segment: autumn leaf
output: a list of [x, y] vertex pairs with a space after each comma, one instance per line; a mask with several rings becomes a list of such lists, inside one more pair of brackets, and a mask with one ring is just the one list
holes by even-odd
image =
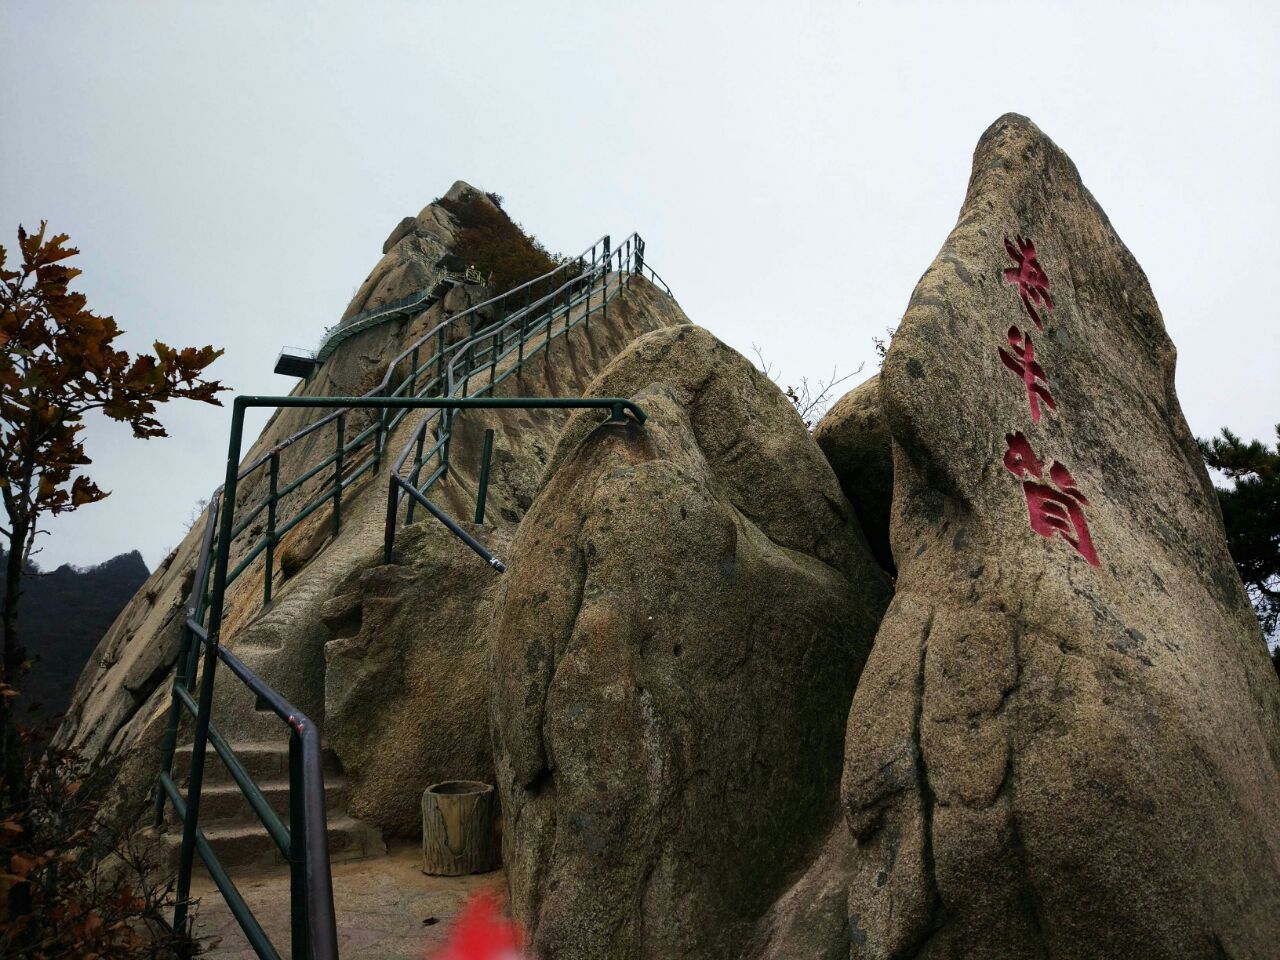
[[[43, 220], [37, 232], [18, 226], [17, 264], [8, 263], [9, 251], [0, 246], [0, 508], [0, 542], [12, 556], [27, 559], [43, 520], [101, 500], [110, 495], [93, 481], [86, 469], [93, 464], [84, 444], [84, 417], [96, 411], [130, 426], [135, 438], [165, 437], [165, 429], [157, 415], [159, 405], [180, 398], [215, 404], [224, 385], [207, 377], [207, 369], [223, 352], [210, 346], [177, 348], [157, 343], [155, 352], [133, 354], [117, 347], [122, 331], [113, 318], [91, 312], [85, 295], [68, 287], [81, 273], [68, 262], [78, 254], [65, 233], [50, 234]], [[24, 668], [0, 667], [0, 738], [17, 733], [11, 713], [16, 682]], [[5, 623], [3, 664], [19, 663], [21, 651], [10, 620]], [[7, 592], [16, 596], [25, 565], [19, 563], [8, 574]]]
[[14, 853], [10, 858], [9, 871], [20, 879], [24, 879], [38, 866], [40, 862], [39, 858], [20, 853]]

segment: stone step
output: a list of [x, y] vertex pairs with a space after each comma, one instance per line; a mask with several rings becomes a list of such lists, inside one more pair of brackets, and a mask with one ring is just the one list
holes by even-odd
[[[224, 868], [281, 869], [288, 863], [265, 830], [256, 822], [252, 825], [245, 823], [205, 823], [202, 828], [214, 852]], [[339, 862], [385, 855], [386, 847], [379, 830], [371, 825], [346, 816], [330, 816], [327, 834], [331, 861]], [[181, 831], [173, 827], [161, 833], [149, 828], [143, 834], [158, 846], [158, 857], [172, 868], [177, 867], [181, 843]], [[197, 852], [196, 859], [197, 869], [205, 870]]]
[[[287, 743], [265, 742], [246, 742], [230, 744], [242, 766], [256, 782], [287, 780], [289, 776], [289, 756]], [[204, 785], [235, 784], [221, 758], [210, 744], [205, 752]], [[175, 750], [172, 771], [175, 782], [185, 785], [190, 767], [193, 744], [184, 744]], [[326, 780], [342, 773], [340, 762], [330, 748], [323, 748], [323, 769]]]
[[[201, 793], [200, 826], [224, 867], [246, 867], [262, 869], [283, 869], [287, 863], [212, 746], [206, 752], [204, 783]], [[334, 862], [383, 855], [387, 851], [379, 830], [374, 826], [347, 816], [348, 784], [336, 755], [326, 747], [322, 753], [330, 857]], [[235, 754], [274, 810], [288, 823], [289, 768], [287, 743], [269, 742], [232, 743]], [[165, 828], [145, 831], [149, 841], [158, 845], [157, 858], [176, 867], [181, 843], [181, 826], [171, 804], [166, 804]], [[183, 794], [186, 790], [193, 745], [187, 744], [176, 749], [172, 773]]]
[[[233, 782], [206, 782], [201, 792], [200, 819], [203, 824], [213, 825], [228, 821], [246, 823], [258, 823], [257, 816], [237, 784]], [[289, 780], [278, 780], [258, 781], [258, 785], [268, 803], [288, 826]], [[341, 776], [325, 776], [325, 792], [326, 810], [331, 818], [346, 811], [349, 793], [346, 778]], [[175, 827], [178, 823], [177, 815], [171, 804], [166, 804], [166, 822]]]

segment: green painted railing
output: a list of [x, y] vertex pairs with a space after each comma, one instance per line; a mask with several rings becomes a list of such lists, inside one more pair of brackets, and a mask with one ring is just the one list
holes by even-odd
[[[402, 501], [409, 500], [403, 522], [412, 522], [414, 506], [425, 507], [497, 571], [503, 564], [425, 496], [432, 485], [447, 474], [453, 419], [470, 408], [603, 408], [616, 420], [645, 419], [642, 410], [624, 398], [492, 397], [493, 389], [559, 337], [597, 315], [607, 318], [608, 305], [635, 277], [645, 275], [670, 294], [666, 284], [645, 264], [643, 239], [634, 234], [613, 250], [607, 236], [545, 275], [441, 322], [415, 341], [389, 364], [381, 382], [361, 397], [239, 397], [234, 402], [225, 483], [211, 496], [175, 670], [172, 705], [163, 741], [154, 820], [159, 827], [168, 800], [184, 826], [178, 867], [175, 929], [186, 930], [193, 858], [198, 853], [258, 957], [276, 960], [280, 955], [220, 862], [198, 824], [206, 751], [211, 745], [291, 868], [291, 957], [295, 960], [336, 960], [337, 943], [328, 855], [321, 745], [317, 726], [219, 642], [227, 588], [259, 557], [263, 557], [263, 602], [270, 605], [276, 550], [285, 534], [329, 504], [335, 536], [341, 529], [343, 491], [381, 464], [387, 440], [410, 410], [428, 410], [389, 473], [386, 552], [390, 559]], [[215, 673], [220, 662], [289, 728], [289, 823], [281, 821], [211, 718]], [[327, 408], [331, 411], [240, 468], [245, 410], [259, 408]], [[333, 451], [282, 485], [281, 453], [308, 438], [321, 439], [327, 427], [333, 430]], [[196, 721], [184, 797], [172, 769], [181, 717], [186, 713]], [[250, 478], [264, 480], [267, 492], [252, 504], [238, 505], [237, 493]], [[370, 423], [349, 434], [348, 421], [356, 410], [374, 413]], [[254, 536], [265, 529], [231, 565], [232, 546], [244, 535]], [[280, 506], [292, 498], [293, 514], [284, 519]]]

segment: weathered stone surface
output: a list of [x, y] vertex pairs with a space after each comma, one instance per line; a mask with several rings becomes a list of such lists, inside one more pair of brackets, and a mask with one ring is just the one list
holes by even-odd
[[[383, 257], [356, 291], [342, 317], [344, 321], [358, 314], [414, 293], [437, 281], [442, 274], [441, 263], [449, 256], [456, 237], [457, 225], [450, 213], [436, 201], [423, 208], [416, 217], [404, 217], [391, 232], [382, 246]], [[469, 191], [483, 198], [483, 202], [492, 205], [486, 194], [461, 181], [456, 181], [443, 199], [458, 199]]]
[[412, 233], [417, 223], [416, 217], [405, 217], [393, 229], [384, 242], [382, 249], [383, 255], [387, 254], [398, 244], [400, 240]]
[[529, 927], [538, 956], [566, 958], [736, 958], [758, 919], [835, 816], [845, 714], [868, 643], [889, 594], [888, 580], [872, 559], [829, 467], [784, 395], [749, 363], [699, 327], [684, 325], [643, 336], [615, 361], [589, 389], [595, 395], [633, 396], [650, 416], [645, 425], [601, 425], [599, 412], [575, 416], [562, 434], [541, 491], [518, 529], [493, 626], [495, 752], [504, 817], [504, 847], [514, 911]]
[[[363, 573], [380, 564], [386, 509], [386, 486], [381, 477], [349, 488], [344, 497], [342, 532], [324, 545], [297, 575], [278, 584], [271, 609], [260, 611], [261, 569], [254, 565], [237, 582], [229, 603], [226, 637], [237, 653], [282, 695], [324, 726], [327, 735], [327, 707], [333, 700], [327, 682], [330, 643], [336, 639], [327, 602], [351, 591]], [[474, 516], [484, 428], [495, 429], [495, 468], [491, 474], [484, 541], [501, 545], [507, 530], [519, 522], [529, 501], [527, 490], [544, 465], [567, 414], [560, 411], [468, 411], [455, 419], [448, 477], [432, 490], [433, 501], [456, 518]], [[650, 287], [637, 285], [611, 304], [609, 321], [576, 328], [498, 387], [498, 395], [552, 396], [580, 394], [593, 375], [642, 331], [683, 318], [678, 307]], [[373, 742], [339, 738], [337, 754], [351, 774], [351, 797], [393, 834], [405, 829], [404, 807], [385, 793], [393, 788], [373, 754], [382, 748]], [[253, 709], [253, 700], [233, 678], [220, 677], [215, 693], [215, 711], [227, 726], [253, 738], [269, 738], [276, 723]], [[433, 562], [467, 564], [483, 579], [492, 571], [453, 537], [414, 541], [425, 551], [434, 544], [451, 555], [433, 560], [402, 554], [398, 575], [415, 579]], [[416, 714], [432, 709], [407, 696], [394, 710], [373, 718], [389, 742], [416, 737]], [[301, 470], [326, 453], [331, 434], [310, 446], [304, 440], [291, 449], [295, 458], [293, 470]], [[459, 583], [430, 579], [402, 586], [421, 597], [470, 590]], [[408, 417], [386, 447], [397, 456], [419, 419]], [[438, 760], [421, 755], [417, 762], [428, 771], [447, 766], [453, 752]], [[308, 520], [318, 525], [315, 537], [322, 537], [331, 515], [319, 510]], [[347, 707], [344, 722], [349, 732], [359, 722], [357, 712]], [[386, 596], [389, 584], [374, 578], [368, 586]], [[417, 805], [422, 787], [406, 791], [408, 803]], [[416, 692], [438, 698], [441, 692], [425, 688]], [[340, 674], [351, 662], [341, 657]], [[463, 777], [462, 771], [435, 779]], [[456, 755], [467, 755], [467, 746], [461, 745]], [[405, 656], [419, 655], [405, 646]], [[430, 658], [434, 647], [420, 652]]]
[[[365, 572], [380, 566], [386, 503], [385, 473], [378, 473], [344, 490], [341, 532], [335, 537], [330, 509], [318, 510], [287, 534], [278, 548], [272, 606], [262, 610], [263, 562], [261, 555], [228, 590], [222, 642], [327, 732], [326, 693], [332, 691], [339, 716], [336, 743], [342, 764], [350, 769], [350, 797], [370, 821], [393, 835], [406, 829], [405, 807], [389, 794], [393, 781], [374, 738], [357, 736], [362, 688], [353, 656], [345, 655], [324, 615], [335, 596], [350, 597]], [[116, 781], [131, 806], [144, 806], [160, 766], [159, 744], [170, 702], [169, 684], [203, 530], [201, 520], [121, 614], [83, 672], [58, 740], [102, 761], [121, 763]], [[567, 413], [542, 410], [474, 411], [455, 418], [449, 475], [431, 494], [438, 504], [457, 518], [473, 517], [484, 429], [496, 431], [484, 542], [502, 547], [531, 502]], [[608, 320], [594, 315], [589, 327], [577, 326], [499, 387], [499, 394], [533, 396], [576, 395], [629, 343], [645, 331], [687, 320], [676, 303], [639, 279], [609, 304]], [[493, 572], [455, 540], [430, 536], [428, 518], [398, 536], [398, 563], [387, 569], [414, 579], [398, 594], [376, 576], [369, 582], [371, 607], [393, 624], [411, 624], [410, 612], [391, 608], [408, 596], [424, 608], [469, 586], [435, 577], [469, 562], [489, 581]], [[295, 392], [329, 396], [364, 393], [406, 344], [445, 319], [439, 304], [405, 324], [384, 324], [347, 341]], [[274, 715], [257, 712], [253, 696], [224, 670], [215, 687], [214, 720], [233, 742], [279, 741], [284, 729]], [[436, 709], [442, 692], [415, 675], [404, 675], [405, 694], [395, 711], [369, 700], [370, 722], [392, 746], [421, 735], [422, 717]], [[281, 486], [302, 474], [333, 451], [334, 433], [329, 428], [287, 445], [281, 455]], [[285, 410], [273, 415], [242, 461], [251, 462], [317, 418], [313, 410]], [[384, 656], [392, 643], [414, 665], [445, 649], [418, 623], [404, 637], [379, 637], [370, 652]], [[426, 771], [450, 768], [475, 742], [468, 739], [438, 757], [429, 754], [444, 742], [427, 736], [414, 763]], [[260, 470], [241, 484], [241, 508], [266, 494], [266, 470]], [[419, 421], [414, 414], [391, 436], [386, 448], [396, 456]], [[235, 542], [231, 559], [234, 565], [263, 531], [258, 524]], [[281, 524], [294, 516], [305, 500], [291, 496], [278, 505]], [[312, 493], [332, 476], [324, 470], [305, 488]], [[479, 730], [488, 760], [486, 721], [466, 727]], [[411, 806], [420, 800], [420, 788], [405, 790]], [[427, 777], [406, 767], [405, 782]], [[190, 729], [184, 724], [178, 744], [190, 743]], [[347, 436], [364, 423], [353, 413]], [[287, 555], [295, 560], [286, 578], [281, 570]], [[331, 676], [326, 654], [335, 654], [337, 668]], [[347, 812], [333, 805], [331, 818]]]
[[892, 451], [880, 401], [880, 377], [876, 375], [844, 395], [823, 417], [814, 429], [814, 439], [830, 463], [845, 493], [852, 505], [877, 561], [889, 572], [895, 571], [889, 540], [889, 522], [893, 488]]
[[[850, 710], [843, 789], [847, 825], [855, 838], [844, 945], [855, 958], [1026, 957], [1262, 958], [1275, 956], [1280, 918], [1280, 688], [1227, 551], [1214, 495], [1174, 394], [1174, 353], [1146, 278], [1062, 151], [1025, 118], [1007, 114], [981, 137], [960, 220], [915, 291], [881, 372], [883, 404], [894, 451], [893, 545], [898, 564], [897, 589]], [[1071, 472], [1098, 557], [1096, 567], [1061, 534], [1043, 538], [1030, 528], [1025, 483], [1068, 485], [1055, 460]], [[1054, 306], [1038, 309], [1043, 334], [1002, 272], [1013, 265], [1003, 240], [1033, 239]], [[1057, 408], [1033, 422], [1025, 383], [1001, 361], [1011, 327], [1031, 336]], [[1043, 466], [1042, 478], [1014, 476], [1006, 435], [1022, 434]], [[811, 956], [775, 938], [765, 956]]]
[[197, 521], [171, 555], [165, 559], [116, 618], [83, 670], [55, 742], [61, 746], [72, 747], [93, 756], [108, 750], [115, 734], [135, 721], [150, 697], [165, 684], [177, 655], [180, 631], [186, 615], [186, 605], [204, 527], [203, 519]]
[[[391, 835], [417, 836], [421, 830], [420, 803], [423, 790], [432, 783], [453, 779], [494, 783], [490, 745], [488, 657], [482, 634], [491, 612], [491, 595], [498, 584], [498, 574], [460, 545], [449, 531], [429, 516], [397, 536], [395, 563], [383, 565], [381, 556], [370, 556], [349, 575], [323, 607], [322, 618], [334, 637], [325, 646], [325, 730], [352, 783], [348, 810], [354, 817], [376, 823]], [[509, 533], [467, 525], [495, 554], [506, 555]]]
[[755, 937], [743, 955], [761, 960], [849, 960], [851, 943], [857, 943], [858, 932], [849, 926], [848, 905], [848, 879], [853, 869], [855, 843], [841, 816], [832, 828], [812, 865], [775, 903], [759, 925]]

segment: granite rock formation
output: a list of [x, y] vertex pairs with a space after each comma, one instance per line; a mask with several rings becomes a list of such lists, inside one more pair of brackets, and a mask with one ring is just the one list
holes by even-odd
[[[382, 561], [387, 486], [381, 473], [344, 491], [341, 533], [334, 535], [330, 510], [319, 510], [288, 534], [278, 548], [272, 605], [262, 609], [263, 568], [260, 557], [228, 590], [222, 640], [269, 683], [320, 724], [346, 774], [352, 807], [387, 834], [415, 834], [420, 781], [472, 775], [488, 768], [486, 683], [457, 673], [462, 666], [482, 670], [484, 658], [461, 639], [487, 612], [482, 605], [465, 612], [453, 592], [475, 600], [496, 574], [452, 537], [417, 527], [437, 522], [427, 517], [400, 533], [392, 565]], [[121, 764], [117, 779], [129, 803], [140, 803], [154, 787], [171, 677], [205, 523], [201, 519], [126, 607], [81, 676], [57, 740], [93, 758]], [[459, 519], [473, 515], [484, 431], [496, 431], [485, 527], [476, 534], [501, 550], [528, 507], [567, 413], [543, 410], [469, 411], [455, 418], [449, 475], [432, 491], [434, 500]], [[575, 396], [625, 345], [644, 332], [687, 320], [674, 300], [637, 278], [589, 327], [577, 326], [499, 387], [500, 394], [535, 396]], [[377, 383], [390, 360], [442, 320], [493, 293], [483, 286], [466, 285], [412, 317], [375, 326], [348, 338], [295, 392], [310, 395], [360, 395]], [[454, 223], [448, 210], [436, 202], [391, 235], [386, 253], [343, 316], [415, 292], [414, 260], [428, 242], [450, 247]], [[459, 745], [424, 736], [423, 729], [443, 717], [438, 687], [405, 667], [441, 669], [447, 646], [421, 622], [394, 636], [373, 630], [378, 623], [396, 631], [413, 621], [413, 608], [448, 618], [464, 653], [443, 680], [465, 682], [477, 697], [450, 729], [471, 731]], [[257, 711], [252, 695], [223, 671], [215, 692], [214, 721], [237, 743], [283, 742], [278, 721]], [[331, 430], [291, 443], [281, 456], [281, 485], [303, 474], [334, 449]], [[242, 459], [250, 462], [317, 418], [314, 411], [291, 409], [276, 413]], [[420, 748], [398, 784], [379, 741]], [[240, 504], [255, 501], [266, 492], [264, 470], [241, 485]], [[368, 695], [376, 682], [398, 690], [403, 699], [395, 711]], [[386, 448], [397, 453], [419, 421], [413, 414], [390, 437]], [[260, 527], [235, 543], [230, 562], [237, 563]], [[302, 497], [280, 503], [279, 523], [293, 517]], [[445, 197], [459, 196], [473, 188], [458, 182]], [[327, 481], [327, 474], [308, 481], [310, 490]], [[186, 726], [178, 742], [191, 741]]]
[[[512, 394], [630, 396], [649, 414], [646, 422], [602, 423], [601, 412], [470, 411], [456, 420], [449, 475], [431, 495], [456, 517], [472, 516], [483, 431], [498, 433], [486, 525], [471, 527], [509, 563], [501, 579], [428, 520], [400, 532], [391, 564], [383, 562], [384, 474], [348, 488], [340, 533], [322, 509], [284, 539], [272, 606], [261, 612], [262, 566], [250, 566], [229, 594], [223, 639], [281, 693], [319, 721], [347, 776], [348, 811], [387, 834], [415, 834], [418, 793], [432, 779], [495, 779], [500, 794], [511, 905], [543, 960], [775, 959], [1270, 958], [1280, 934], [1280, 687], [1225, 544], [1217, 502], [1174, 392], [1174, 353], [1147, 279], [1064, 153], [1026, 118], [1007, 114], [981, 137], [960, 219], [913, 293], [880, 374], [839, 401], [811, 436], [785, 397], [747, 361], [686, 318], [671, 299], [639, 279], [589, 328], [576, 328], [500, 388]], [[120, 783], [137, 798], [154, 785], [167, 688], [202, 526], [198, 524], [117, 620], [81, 679], [61, 740], [121, 764]], [[363, 394], [408, 342], [491, 291], [465, 283], [420, 314], [353, 334], [298, 391], [318, 395]], [[404, 296], [450, 253], [457, 225], [438, 203], [397, 225], [345, 317]], [[269, 728], [244, 690], [218, 682], [217, 723], [252, 743]], [[295, 410], [274, 416], [245, 459], [259, 456], [313, 418]], [[299, 476], [333, 449], [330, 436], [290, 444], [285, 476]], [[419, 420], [409, 416], [388, 444], [397, 451]]]
[[835, 815], [845, 715], [859, 671], [890, 591], [888, 579], [875, 563], [826, 462], [787, 398], [750, 363], [700, 328], [688, 325], [648, 333], [617, 358], [590, 388], [594, 394], [632, 397], [649, 414], [645, 424], [608, 425], [580, 415], [565, 428], [539, 494], [517, 531], [492, 626], [494, 737], [509, 883], [515, 913], [529, 928], [535, 953], [543, 957], [714, 958], [739, 956], [752, 925]]
[[[1280, 920], [1280, 692], [1249, 604], [1227, 552], [1217, 502], [1174, 393], [1174, 352], [1146, 278], [1063, 152], [1026, 118], [1007, 114], [982, 135], [960, 219], [910, 299], [880, 376], [880, 401], [893, 452], [892, 546], [898, 569], [896, 591], [859, 684], [849, 719], [843, 780], [844, 830], [768, 916], [751, 955], [759, 957], [967, 958], [1261, 958], [1275, 956]], [[846, 913], [828, 911], [826, 935], [796, 921], [803, 890], [830, 890], [832, 873], [845, 877]]]

